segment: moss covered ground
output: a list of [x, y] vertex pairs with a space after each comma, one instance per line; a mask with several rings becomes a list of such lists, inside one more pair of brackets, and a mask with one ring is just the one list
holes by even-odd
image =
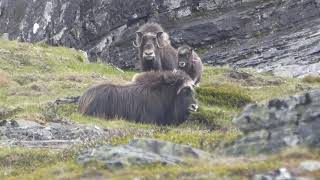
[[[204, 75], [200, 88], [197, 88], [197, 95], [200, 105], [199, 111], [191, 115], [188, 121], [178, 126], [170, 126], [160, 127], [152, 125], [130, 123], [123, 120], [104, 120], [83, 116], [77, 113], [75, 105], [63, 105], [55, 109], [57, 115], [78, 123], [98, 126], [102, 128], [117, 129], [124, 132], [122, 136], [109, 139], [107, 143], [115, 144], [123, 144], [137, 137], [147, 137], [189, 145], [213, 153], [218, 149], [232, 142], [241, 136], [241, 132], [232, 124], [232, 120], [243, 108], [246, 104], [254, 102], [260, 103], [273, 98], [290, 96], [310, 89], [319, 88], [320, 84], [317, 77], [310, 77], [302, 79], [280, 78], [267, 73], [259, 73], [252, 69], [237, 70], [246, 76], [242, 78], [233, 77], [235, 70], [228, 67], [205, 67]], [[1, 119], [23, 119], [35, 121], [41, 123], [45, 123], [51, 120], [47, 115], [47, 103], [59, 98], [81, 95], [85, 90], [93, 85], [104, 82], [115, 83], [124, 83], [130, 80], [136, 72], [130, 71], [120, 71], [113, 67], [105, 64], [90, 64], [82, 53], [76, 50], [59, 47], [53, 47], [41, 44], [20, 43], [13, 41], [0, 41], [0, 106], [13, 110]], [[84, 167], [76, 163], [77, 155], [83, 147], [75, 147], [74, 149], [59, 151], [46, 149], [0, 148], [0, 179], [72, 179], [102, 177], [112, 177], [116, 179], [129, 179], [133, 177], [149, 177], [167, 179], [201, 177], [208, 179], [212, 177], [239, 179], [250, 178], [253, 173], [274, 169], [287, 165], [292, 166], [305, 159], [320, 159], [320, 152], [312, 152], [306, 149], [286, 152], [268, 157], [252, 158], [229, 158], [217, 157], [214, 163], [201, 162], [188, 166], [167, 167], [159, 165], [148, 167], [136, 167], [115, 172], [108, 170], [97, 164], [88, 165]], [[145, 133], [137, 135], [140, 131]]]

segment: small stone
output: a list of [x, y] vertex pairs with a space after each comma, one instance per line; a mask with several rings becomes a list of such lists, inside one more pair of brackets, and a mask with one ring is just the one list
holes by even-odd
[[292, 176], [290, 172], [285, 168], [281, 168], [276, 172], [279, 173], [276, 177], [275, 179], [278, 180], [288, 180], [292, 179]]
[[283, 139], [287, 145], [293, 147], [291, 146], [295, 146], [298, 145], [299, 141], [299, 140], [298, 136], [294, 135], [292, 136], [288, 136], [283, 138]]
[[299, 168], [300, 170], [305, 171], [316, 171], [320, 170], [320, 161], [305, 161], [301, 163], [300, 162]]
[[251, 179], [254, 180], [273, 180], [272, 176], [267, 175], [263, 175], [260, 174], [256, 175]]

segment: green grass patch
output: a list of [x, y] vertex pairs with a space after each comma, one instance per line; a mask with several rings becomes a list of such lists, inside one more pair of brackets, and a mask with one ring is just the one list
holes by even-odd
[[202, 102], [208, 105], [215, 106], [224, 106], [236, 108], [240, 108], [251, 102], [252, 102], [252, 100], [247, 91], [246, 91], [240, 87], [236, 86], [228, 85], [222, 85], [224, 86], [210, 87], [202, 87], [197, 89], [197, 91], [198, 99]]
[[302, 81], [306, 83], [320, 83], [320, 76], [307, 76], [303, 78]]
[[202, 105], [197, 112], [191, 114], [188, 120], [194, 123], [201, 123], [205, 124], [212, 129], [218, 129], [232, 127], [232, 123], [231, 121], [236, 114], [237, 114], [237, 110], [230, 108], [210, 107], [203, 105]]
[[241, 134], [238, 130], [233, 129], [226, 132], [220, 131], [216, 131], [212, 132], [208, 131], [203, 131], [188, 129], [182, 130], [177, 129], [177, 130], [173, 129], [165, 133], [160, 133], [155, 135], [154, 138], [179, 144], [183, 144], [209, 151], [213, 151], [217, 149], [218, 147], [222, 147], [232, 142], [238, 138]]
[[33, 150], [35, 149], [21, 148], [1, 148], [0, 153], [0, 177], [9, 176], [16, 176], [20, 175], [24, 173], [29, 173], [37, 169], [42, 167], [47, 164], [54, 164], [60, 162], [68, 161], [73, 159], [77, 156], [76, 151], [66, 151], [60, 152], [49, 150], [43, 149], [39, 149]]

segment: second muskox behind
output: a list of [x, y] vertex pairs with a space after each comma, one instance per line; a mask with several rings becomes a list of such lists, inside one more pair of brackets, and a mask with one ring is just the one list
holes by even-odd
[[195, 84], [199, 84], [201, 80], [203, 69], [203, 67], [201, 59], [197, 54], [191, 47], [187, 45], [184, 45], [178, 48], [178, 69], [185, 71], [186, 73], [190, 75], [190, 77], [194, 80]]
[[137, 75], [131, 83], [124, 85], [102, 84], [88, 90], [80, 97], [78, 111], [86, 115], [107, 119], [120, 118], [135, 122], [163, 125], [180, 124], [187, 120], [190, 112], [197, 110], [198, 106], [195, 97], [195, 92], [193, 82], [187, 74], [182, 71], [158, 71], [160, 72], [151, 71]]

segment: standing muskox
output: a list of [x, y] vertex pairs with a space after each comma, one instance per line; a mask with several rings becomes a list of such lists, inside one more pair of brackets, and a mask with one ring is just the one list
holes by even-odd
[[194, 81], [194, 82], [197, 86], [200, 82], [202, 75], [203, 67], [201, 59], [193, 50], [190, 46], [186, 45], [184, 45], [178, 48], [178, 69], [185, 71]]
[[153, 23], [148, 23], [143, 25], [142, 25], [136, 33], [136, 40], [132, 43], [135, 47], [139, 48], [139, 57], [141, 65], [142, 71], [159, 70], [173, 70], [177, 68], [177, 53], [176, 49], [172, 47], [169, 38], [169, 36], [163, 29], [159, 24]]
[[122, 85], [103, 84], [92, 88], [85, 92], [80, 99], [78, 110], [83, 114], [107, 119], [116, 118], [121, 118], [136, 122], [164, 125], [178, 124], [184, 122], [192, 111], [196, 111], [198, 107], [195, 97], [195, 92], [193, 86], [193, 82], [187, 74], [182, 71], [150, 71], [137, 75], [130, 84]]

